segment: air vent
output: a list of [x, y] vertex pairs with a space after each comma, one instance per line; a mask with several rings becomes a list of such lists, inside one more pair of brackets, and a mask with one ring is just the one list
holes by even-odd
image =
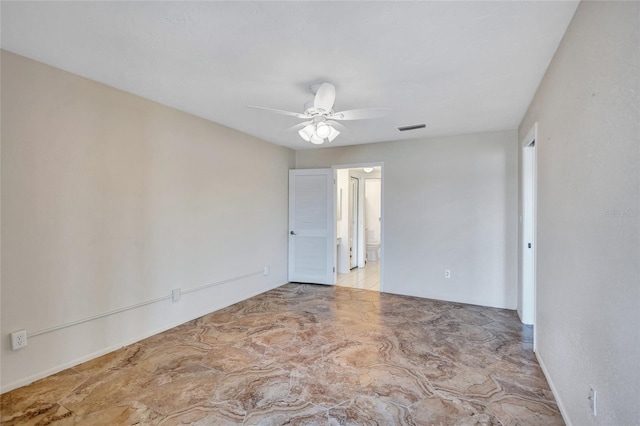
[[422, 123], [424, 124], [419, 124], [406, 126], [398, 127], [398, 130], [401, 131], [406, 131], [419, 129], [427, 127], [426, 126], [426, 124]]

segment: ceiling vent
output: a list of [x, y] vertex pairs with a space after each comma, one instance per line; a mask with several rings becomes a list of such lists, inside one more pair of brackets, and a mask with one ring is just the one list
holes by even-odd
[[426, 124], [422, 123], [424, 124], [419, 124], [406, 126], [398, 127], [398, 130], [401, 131], [407, 131], [419, 129], [427, 127], [426, 126]]

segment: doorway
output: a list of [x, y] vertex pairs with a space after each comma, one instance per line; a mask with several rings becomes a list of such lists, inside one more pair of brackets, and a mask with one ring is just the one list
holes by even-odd
[[521, 239], [520, 249], [521, 269], [518, 309], [522, 323], [534, 326], [534, 351], [535, 349], [536, 273], [536, 171], [536, 151], [537, 125], [536, 123], [522, 142], [521, 192], [522, 196]]
[[335, 166], [336, 174], [336, 232], [338, 244], [337, 257], [337, 272], [336, 285], [378, 291], [382, 291], [381, 278], [382, 274], [383, 256], [382, 232], [383, 228], [382, 203], [382, 163], [366, 164]]

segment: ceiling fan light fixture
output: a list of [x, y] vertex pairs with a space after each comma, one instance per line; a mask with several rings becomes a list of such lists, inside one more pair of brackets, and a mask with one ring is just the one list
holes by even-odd
[[314, 144], [319, 145], [323, 144], [325, 141], [326, 140], [320, 137], [316, 134], [313, 134], [310, 139], [310, 142]]
[[332, 142], [340, 133], [340, 132], [331, 126], [327, 126], [330, 127], [331, 131], [327, 138], [329, 142]]
[[307, 142], [311, 141], [312, 136], [314, 136], [315, 129], [313, 125], [314, 124], [310, 124], [301, 129], [298, 131], [299, 135]]
[[332, 131], [332, 127], [323, 122], [321, 122], [316, 124], [316, 135], [321, 138], [323, 139], [327, 138], [331, 135]]

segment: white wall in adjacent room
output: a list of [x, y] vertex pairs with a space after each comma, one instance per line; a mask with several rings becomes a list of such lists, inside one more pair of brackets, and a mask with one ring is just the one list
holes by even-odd
[[[286, 283], [287, 277], [287, 225], [288, 171], [294, 164], [294, 152], [210, 122], [21, 57], [2, 50], [2, 214], [1, 367], [3, 392], [120, 346]], [[28, 347], [15, 351], [10, 350], [9, 333], [20, 328], [31, 333], [170, 295], [174, 287], [184, 291], [231, 279], [223, 284], [183, 295], [175, 304], [170, 299], [28, 339]], [[270, 275], [262, 276], [263, 267], [270, 266]]]
[[364, 208], [365, 212], [365, 230], [371, 230], [373, 239], [370, 242], [381, 242], [381, 178], [368, 178], [366, 177], [363, 179], [365, 187], [365, 204]]
[[[574, 425], [636, 425], [640, 416], [637, 399], [640, 388], [640, 330], [640, 105], [640, 2], [589, 2], [582, 1], [520, 126], [520, 138], [538, 121], [538, 136], [536, 147], [538, 157], [537, 276], [537, 352], [567, 422]], [[592, 415], [587, 398], [591, 385], [597, 390], [598, 416]]]
[[337, 249], [337, 273], [344, 274], [350, 272], [349, 257], [349, 173], [348, 169], [338, 169], [336, 172], [337, 219], [336, 228], [337, 237], [341, 239]]
[[[336, 165], [384, 162], [384, 291], [388, 292], [489, 306], [515, 309], [517, 301], [517, 155], [517, 130], [415, 140], [300, 151], [296, 151], [296, 168], [330, 167]], [[444, 269], [451, 269], [451, 279], [444, 278]]]

